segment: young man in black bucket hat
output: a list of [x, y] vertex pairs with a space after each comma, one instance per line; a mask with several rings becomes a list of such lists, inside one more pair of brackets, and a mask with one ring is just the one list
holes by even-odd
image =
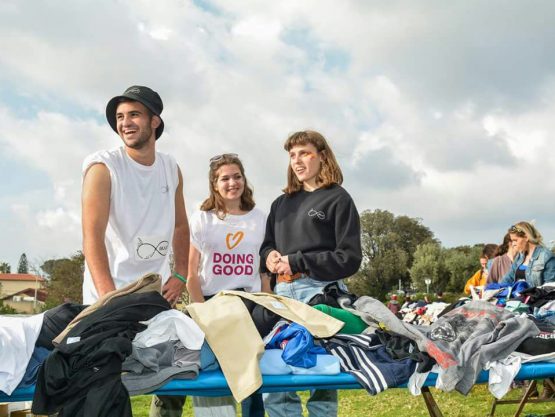
[[[86, 261], [83, 288], [83, 304], [91, 304], [108, 292], [122, 287], [148, 273], [155, 272], [162, 276], [162, 295], [174, 306], [185, 288], [189, 248], [189, 230], [183, 194], [183, 181], [180, 169], [172, 156], [156, 151], [156, 142], [164, 130], [164, 123], [161, 117], [163, 103], [158, 93], [145, 86], [131, 86], [122, 94], [111, 99], [106, 106], [106, 116], [109, 124], [122, 140], [124, 144], [114, 149], [96, 152], [85, 159], [83, 166], [82, 212], [83, 246]], [[158, 397], [153, 399], [151, 415], [181, 415], [184, 397]], [[173, 275], [170, 266], [170, 247], [173, 251], [174, 269]]]
[[[106, 106], [106, 116], [110, 125], [123, 141], [123, 145], [114, 149], [96, 152], [85, 159], [83, 167], [82, 214], [83, 236], [83, 246], [86, 262], [83, 290], [83, 304], [91, 304], [106, 293], [136, 280], [146, 273], [155, 272], [163, 276], [162, 293], [171, 304], [175, 304], [185, 287], [189, 241], [189, 231], [184, 201], [182, 175], [173, 157], [156, 151], [156, 141], [164, 132], [164, 123], [161, 117], [163, 103], [158, 93], [145, 86], [131, 86], [122, 94], [111, 99]], [[173, 248], [175, 273], [171, 275], [169, 251]]]

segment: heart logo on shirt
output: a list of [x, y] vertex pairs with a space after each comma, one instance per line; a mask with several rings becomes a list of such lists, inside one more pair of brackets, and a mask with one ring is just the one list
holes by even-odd
[[226, 245], [229, 250], [230, 250], [234, 248], [240, 243], [244, 236], [244, 233], [241, 231], [239, 231], [234, 234], [229, 232], [226, 236]]

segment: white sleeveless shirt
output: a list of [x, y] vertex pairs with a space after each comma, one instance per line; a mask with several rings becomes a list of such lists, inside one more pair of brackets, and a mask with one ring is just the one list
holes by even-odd
[[[105, 236], [105, 240], [110, 272], [116, 288], [120, 288], [148, 273], [159, 273], [162, 277], [162, 286], [167, 280], [171, 273], [169, 256], [175, 227], [175, 194], [178, 183], [178, 169], [175, 160], [169, 155], [156, 152], [154, 165], [148, 166], [140, 164], [129, 157], [122, 146], [116, 149], [100, 151], [88, 156], [83, 163], [83, 177], [92, 164], [103, 163], [110, 171], [111, 187], [109, 218]], [[91, 304], [99, 298], [86, 262], [83, 289], [83, 304]]]

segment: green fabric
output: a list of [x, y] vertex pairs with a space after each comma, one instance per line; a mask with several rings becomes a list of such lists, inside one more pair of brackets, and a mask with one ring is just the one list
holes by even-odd
[[505, 309], [514, 313], [527, 313], [530, 311], [528, 305], [521, 302], [517, 300], [511, 300], [506, 303]]
[[361, 334], [368, 326], [360, 317], [346, 310], [339, 308], [337, 308], [322, 304], [312, 306], [318, 310], [339, 320], [345, 323], [344, 327], [338, 332], [346, 334]]

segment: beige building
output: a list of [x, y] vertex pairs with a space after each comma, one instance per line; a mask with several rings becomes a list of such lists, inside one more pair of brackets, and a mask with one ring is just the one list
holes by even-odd
[[8, 306], [13, 308], [20, 313], [34, 313], [40, 311], [46, 298], [45, 279], [40, 276], [31, 274], [0, 274], [0, 298], [4, 306]]
[[15, 310], [19, 313], [32, 314], [41, 312], [45, 303], [47, 295], [47, 291], [43, 289], [37, 289], [27, 288], [27, 289], [8, 295], [0, 296], [0, 299], [4, 306], [13, 308]]
[[45, 279], [40, 276], [31, 274], [6, 274], [2, 273], [0, 276], [0, 297], [16, 293], [17, 292], [25, 290], [29, 288], [35, 289], [35, 288], [39, 289], [44, 288], [45, 284]]

